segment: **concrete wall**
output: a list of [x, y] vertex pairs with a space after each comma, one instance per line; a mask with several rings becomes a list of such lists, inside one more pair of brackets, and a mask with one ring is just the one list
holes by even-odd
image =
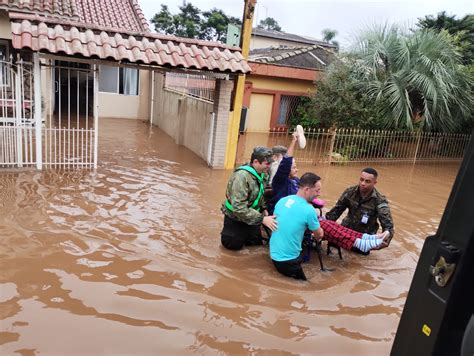
[[280, 78], [267, 77], [248, 75], [245, 82], [252, 82], [252, 89], [263, 89], [271, 91], [285, 91], [297, 93], [305, 93], [307, 94], [315, 92], [315, 86], [314, 82], [310, 81], [294, 79]]
[[150, 98], [150, 78], [151, 72], [147, 70], [140, 70], [139, 89], [139, 95], [125, 95], [99, 92], [98, 96], [99, 104], [99, 117], [136, 119], [145, 120], [149, 120], [150, 104], [149, 102]]
[[6, 11], [2, 10], [0, 10], [0, 39], [4, 39], [11, 40], [12, 38], [12, 32], [10, 23], [8, 15]]
[[153, 116], [153, 124], [157, 126], [169, 135], [174, 138], [177, 144], [185, 146], [203, 159], [207, 160], [210, 133], [211, 119], [211, 113], [213, 110], [213, 104], [185, 96], [169, 91], [163, 89], [163, 85], [164, 75], [155, 73], [155, 88]]

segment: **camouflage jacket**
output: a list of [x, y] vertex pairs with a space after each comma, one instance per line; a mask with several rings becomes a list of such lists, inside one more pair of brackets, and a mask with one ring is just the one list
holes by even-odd
[[[342, 225], [360, 232], [372, 234], [377, 233], [379, 226], [378, 221], [379, 221], [383, 231], [390, 230], [390, 239], [393, 237], [394, 231], [393, 221], [387, 199], [374, 188], [372, 194], [366, 198], [362, 198], [359, 192], [358, 185], [346, 189], [336, 203], [336, 204], [326, 215], [326, 219], [336, 221], [347, 208], [349, 214], [342, 220]], [[362, 222], [365, 214], [368, 218], [366, 223]]]
[[[259, 211], [250, 207], [258, 196], [260, 188], [260, 184], [257, 178], [249, 172], [244, 170], [236, 170], [231, 176], [227, 185], [226, 196], [227, 199], [232, 206], [232, 212], [226, 207], [226, 203], [224, 202], [221, 209], [223, 213], [232, 219], [243, 222], [249, 225], [257, 225], [262, 223], [263, 217], [263, 212], [266, 208], [266, 203], [264, 197], [262, 196], [258, 205]], [[268, 181], [268, 175], [264, 175], [263, 185], [267, 187]]]

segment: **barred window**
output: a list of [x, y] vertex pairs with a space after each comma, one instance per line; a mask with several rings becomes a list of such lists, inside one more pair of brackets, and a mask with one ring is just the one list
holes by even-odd
[[277, 125], [288, 125], [291, 118], [297, 114], [297, 109], [301, 102], [302, 96], [286, 95], [282, 95], [280, 101], [279, 114], [277, 122]]

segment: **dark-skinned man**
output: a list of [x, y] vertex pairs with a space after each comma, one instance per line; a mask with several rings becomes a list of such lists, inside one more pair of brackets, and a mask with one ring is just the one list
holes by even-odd
[[[343, 220], [341, 225], [362, 233], [376, 234], [379, 228], [379, 222], [383, 231], [390, 231], [390, 236], [388, 242], [389, 244], [394, 234], [394, 226], [390, 210], [387, 199], [383, 195], [379, 193], [375, 187], [377, 182], [378, 174], [376, 170], [372, 168], [364, 168], [361, 172], [359, 180], [359, 184], [348, 188], [344, 191], [334, 206], [326, 215], [326, 219], [336, 221], [347, 208], [348, 210], [347, 216]], [[363, 252], [353, 247], [354, 252], [366, 255], [371, 252]]]

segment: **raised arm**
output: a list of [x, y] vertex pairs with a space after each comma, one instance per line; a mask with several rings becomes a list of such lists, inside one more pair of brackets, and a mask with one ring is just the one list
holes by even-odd
[[294, 153], [295, 146], [297, 141], [298, 141], [298, 135], [296, 131], [292, 133], [292, 140], [288, 148], [287, 155], [287, 156], [292, 157], [293, 157]]

